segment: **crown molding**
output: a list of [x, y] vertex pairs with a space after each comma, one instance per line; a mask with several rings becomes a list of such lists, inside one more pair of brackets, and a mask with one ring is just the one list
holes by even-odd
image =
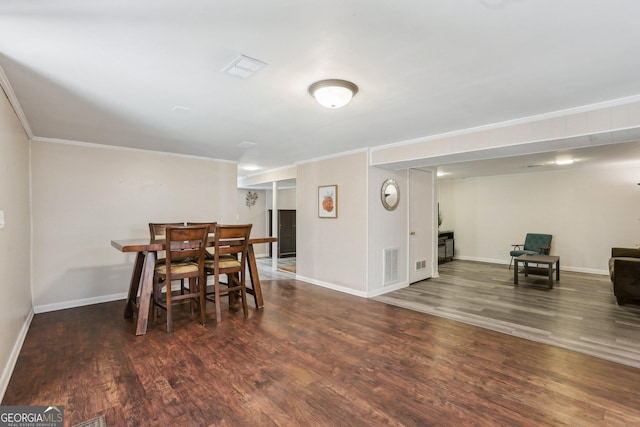
[[176, 153], [167, 152], [143, 149], [103, 144], [54, 138], [38, 137], [33, 137], [30, 139], [34, 142], [40, 142], [58, 144], [70, 145], [86, 147], [108, 149], [113, 150], [146, 153], [150, 153], [160, 155], [185, 158], [214, 161], [222, 163], [228, 163], [238, 165], [238, 161], [219, 159], [203, 156], [199, 156]]
[[23, 127], [24, 130], [29, 139], [33, 139], [34, 135], [22, 108], [8, 79], [8, 77], [0, 65], [0, 86], [4, 91], [14, 111]]
[[346, 156], [359, 153], [369, 153], [370, 149], [369, 147], [364, 147], [366, 148], [362, 148], [341, 152], [337, 153], [313, 158], [296, 162], [293, 164], [297, 166], [309, 163], [314, 163], [320, 161], [332, 159]]

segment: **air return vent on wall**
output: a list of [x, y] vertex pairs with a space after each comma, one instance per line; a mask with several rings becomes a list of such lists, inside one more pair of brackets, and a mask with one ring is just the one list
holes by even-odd
[[383, 285], [387, 286], [386, 285], [394, 283], [398, 281], [398, 258], [399, 248], [391, 248], [387, 249], [384, 249], [383, 272], [383, 276], [384, 280]]

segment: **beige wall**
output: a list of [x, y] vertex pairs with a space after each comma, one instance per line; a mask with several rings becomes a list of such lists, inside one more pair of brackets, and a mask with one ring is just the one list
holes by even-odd
[[148, 237], [148, 222], [199, 221], [237, 222], [236, 164], [206, 159], [109, 148], [103, 146], [63, 144], [33, 141], [32, 146], [33, 265], [33, 302], [36, 312], [46, 311], [123, 298], [127, 290], [135, 255], [120, 253], [110, 245], [110, 240], [138, 237]]
[[[301, 280], [359, 295], [366, 296], [367, 272], [367, 251], [368, 191], [367, 180], [368, 154], [364, 151], [338, 157], [325, 159], [298, 165], [296, 194], [297, 208], [297, 275]], [[338, 219], [318, 218], [318, 186], [338, 184]]]
[[[278, 199], [277, 201], [278, 205], [278, 209], [296, 210], [296, 188], [288, 188], [286, 189], [278, 189]], [[273, 192], [271, 191], [266, 191], [267, 203], [267, 209], [272, 209], [273, 203], [273, 198], [272, 200]]]
[[0, 210], [4, 211], [5, 227], [0, 230], [0, 271], [2, 275], [0, 282], [0, 292], [3, 296], [0, 300], [0, 365], [2, 372], [0, 379], [0, 399], [4, 393], [33, 313], [32, 308], [30, 262], [31, 225], [29, 199], [29, 141], [4, 92], [0, 89]]
[[[238, 223], [248, 223], [253, 224], [251, 234], [252, 237], [264, 237], [268, 235], [268, 229], [266, 209], [266, 205], [269, 197], [264, 190], [257, 190], [237, 189], [237, 207], [239, 218]], [[260, 245], [254, 245], [254, 250], [257, 257], [268, 256], [268, 248], [265, 243]], [[246, 204], [246, 198], [248, 191], [256, 192], [258, 197], [254, 205], [249, 208]]]
[[637, 184], [640, 180], [640, 164], [620, 166], [613, 168], [596, 168], [540, 173], [512, 175], [440, 181], [440, 209], [445, 219], [441, 228], [455, 231], [455, 256], [459, 258], [508, 264], [511, 244], [523, 243], [526, 232], [548, 233], [553, 235], [552, 252], [560, 256], [562, 269], [601, 274], [607, 274], [607, 264], [612, 246], [634, 247], [640, 244], [640, 188]]

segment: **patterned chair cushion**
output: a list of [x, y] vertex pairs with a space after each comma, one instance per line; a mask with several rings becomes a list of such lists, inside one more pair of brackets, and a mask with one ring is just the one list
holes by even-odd
[[[191, 262], [187, 262], [185, 263], [175, 263], [171, 265], [171, 274], [180, 274], [198, 272], [198, 264]], [[155, 271], [159, 274], [166, 275], [166, 264], [155, 265]]]
[[[219, 265], [221, 269], [233, 268], [237, 268], [241, 267], [241, 263], [233, 256], [222, 256], [219, 261]], [[212, 270], [214, 269], [214, 260], [205, 260], [205, 269]]]

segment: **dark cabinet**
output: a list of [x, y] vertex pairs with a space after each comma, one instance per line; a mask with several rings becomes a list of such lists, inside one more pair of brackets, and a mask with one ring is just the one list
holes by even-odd
[[438, 263], [446, 262], [453, 260], [454, 252], [454, 231], [443, 231], [438, 233]]

